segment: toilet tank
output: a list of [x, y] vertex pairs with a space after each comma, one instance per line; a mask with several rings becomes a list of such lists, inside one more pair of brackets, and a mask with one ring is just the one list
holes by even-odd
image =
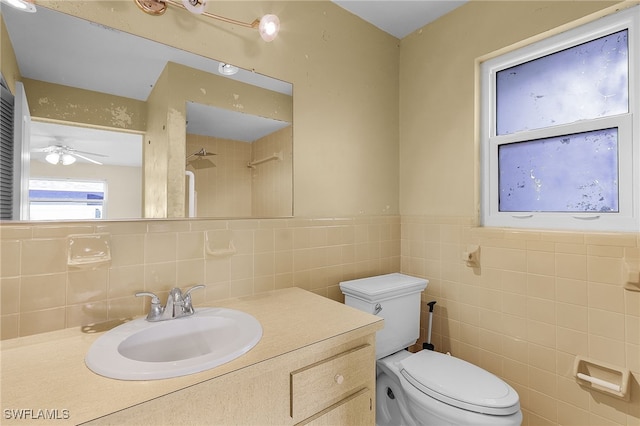
[[345, 304], [355, 308], [384, 318], [384, 327], [376, 333], [376, 357], [379, 359], [403, 349], [414, 344], [419, 337], [420, 321], [421, 294], [428, 284], [427, 280], [397, 273], [383, 275], [341, 282], [340, 287], [345, 297]]

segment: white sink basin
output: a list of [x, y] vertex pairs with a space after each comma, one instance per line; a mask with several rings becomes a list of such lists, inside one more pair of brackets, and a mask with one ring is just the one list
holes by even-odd
[[111, 378], [127, 380], [148, 380], [168, 378], [191, 374], [209, 369], [230, 361], [246, 353], [258, 343], [262, 336], [262, 327], [255, 317], [243, 312], [224, 308], [200, 308], [191, 316], [159, 322], [150, 322], [142, 318], [125, 323], [105, 333], [92, 344], [85, 358], [86, 366], [96, 373]]

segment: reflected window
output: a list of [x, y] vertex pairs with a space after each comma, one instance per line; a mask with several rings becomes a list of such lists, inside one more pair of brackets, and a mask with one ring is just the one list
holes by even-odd
[[639, 229], [639, 205], [634, 196], [640, 189], [637, 176], [640, 171], [638, 132], [639, 127], [632, 87], [637, 87], [637, 69], [633, 65], [638, 59], [637, 37], [631, 36], [637, 32], [640, 6], [630, 9], [490, 60], [482, 64], [482, 224], [487, 226], [629, 231]]
[[107, 185], [105, 181], [86, 181], [50, 179], [29, 179], [29, 197], [30, 219], [35, 220], [79, 220], [104, 218], [104, 214], [106, 207], [106, 193]]

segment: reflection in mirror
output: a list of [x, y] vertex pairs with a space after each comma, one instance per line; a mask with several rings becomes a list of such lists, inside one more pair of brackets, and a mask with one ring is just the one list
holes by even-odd
[[99, 218], [120, 219], [141, 217], [142, 205], [142, 135], [35, 121], [31, 125], [30, 147], [29, 220], [92, 219]]
[[[291, 126], [289, 122], [248, 115], [215, 107], [187, 102], [187, 149], [186, 168], [188, 177], [185, 203], [187, 216], [210, 217], [282, 217], [291, 215], [292, 194], [291, 181]], [[210, 126], [208, 120], [213, 116], [222, 118], [218, 125]]]
[[[87, 182], [108, 174], [107, 167], [140, 167], [138, 177], [129, 180], [126, 209], [115, 208], [123, 190], [109, 180], [106, 185], [104, 203], [99, 212], [95, 211], [95, 198], [86, 203], [94, 218], [115, 219], [185, 217], [279, 217], [292, 216], [292, 84], [241, 69], [234, 75], [221, 75], [219, 62], [41, 7], [33, 15], [2, 8], [3, 34], [9, 33], [10, 49], [2, 48], [2, 74], [12, 92], [17, 82], [23, 83], [33, 126], [28, 151], [31, 157], [30, 178]], [[48, 216], [45, 202], [40, 204], [35, 219], [61, 219], [53, 210]], [[123, 154], [126, 159], [139, 158], [139, 166], [117, 164], [117, 158]], [[130, 141], [126, 148], [119, 142], [122, 137]], [[51, 161], [57, 156], [58, 164], [47, 163], [47, 155]], [[76, 159], [72, 165], [62, 165], [70, 160], [71, 156]], [[217, 155], [192, 155], [201, 151]]]

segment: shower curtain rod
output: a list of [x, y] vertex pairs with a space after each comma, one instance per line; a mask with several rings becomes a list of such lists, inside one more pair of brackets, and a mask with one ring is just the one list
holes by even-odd
[[265, 162], [277, 159], [278, 160], [282, 160], [282, 151], [278, 152], [275, 152], [270, 156], [257, 160], [249, 162], [246, 167], [252, 168], [256, 168], [254, 167]]

